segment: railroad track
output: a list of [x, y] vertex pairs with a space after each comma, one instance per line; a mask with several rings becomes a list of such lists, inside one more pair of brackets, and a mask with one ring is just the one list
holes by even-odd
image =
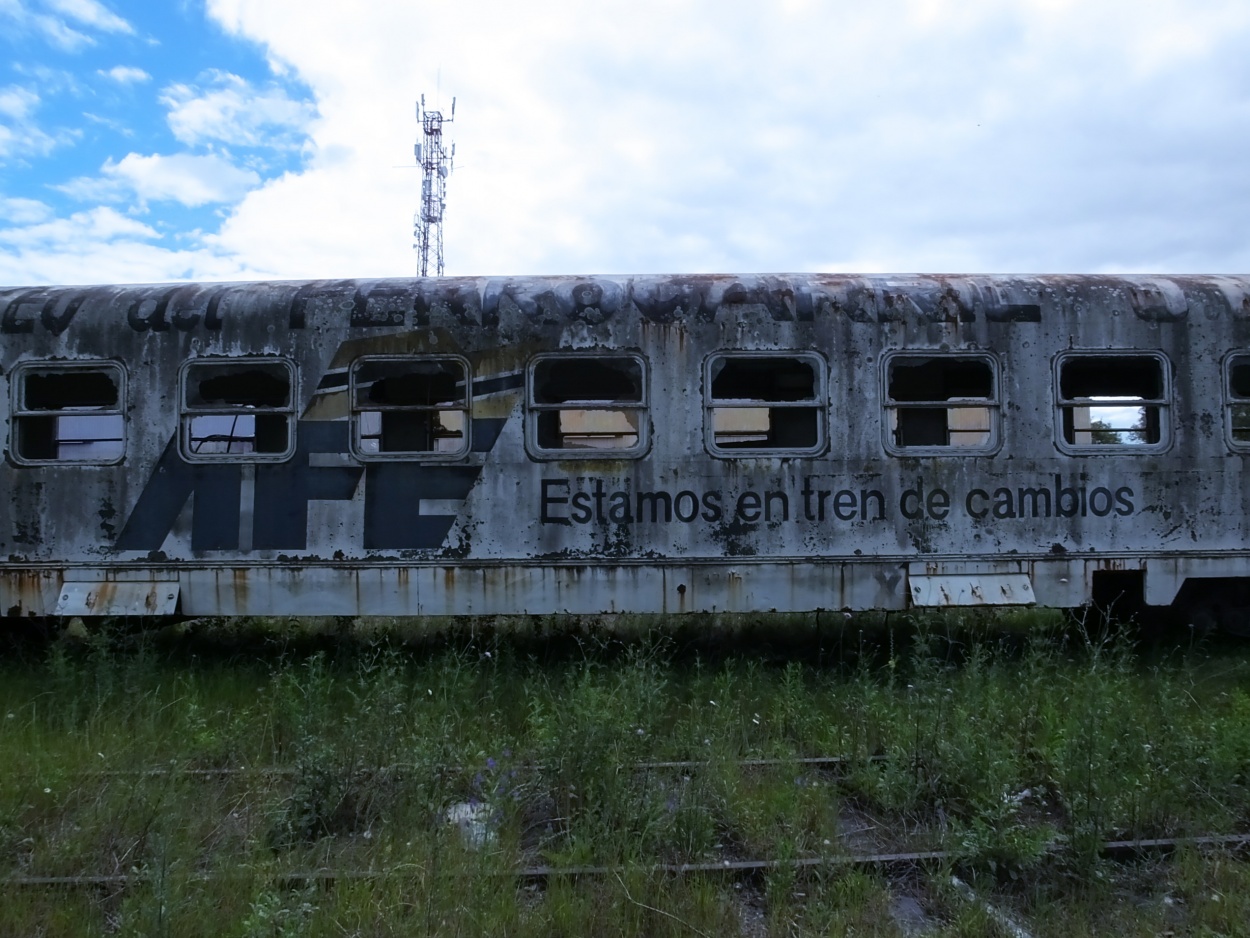
[[[905, 838], [879, 851], [864, 851], [862, 842], [841, 841], [818, 855], [712, 859], [697, 862], [563, 865], [535, 863], [533, 851], [522, 851], [518, 861], [494, 867], [489, 875], [542, 893], [548, 881], [618, 881], [628, 902], [664, 916], [675, 917], [665, 910], [636, 900], [625, 885], [627, 876], [709, 877], [731, 882], [740, 916], [758, 916], [765, 883], [775, 874], [815, 874], [845, 870], [874, 870], [889, 883], [890, 913], [904, 936], [928, 935], [946, 913], [936, 911], [928, 898], [916, 899], [917, 874], [950, 881], [943, 895], [980, 907], [999, 933], [1014, 938], [1033, 938], [1028, 924], [1012, 911], [1010, 901], [1000, 907], [951, 873], [974, 861], [964, 849], [909, 849]], [[277, 870], [267, 866], [210, 871], [153, 865], [120, 872], [81, 873], [76, 875], [12, 875], [0, 877], [0, 894], [42, 890], [96, 891], [97, 899], [115, 898], [128, 890], [174, 882], [186, 885], [266, 883], [279, 889], [330, 888], [339, 883], [418, 882], [432, 873], [424, 864], [408, 863], [374, 869], [325, 867]], [[623, 764], [617, 770], [644, 772], [695, 772], [728, 764], [746, 770], [798, 767], [837, 779], [854, 766], [889, 761], [891, 757], [878, 755], [869, 757], [819, 756], [725, 760], [655, 760]], [[1098, 844], [1097, 853], [1107, 860], [1127, 863], [1184, 849], [1250, 855], [1250, 833], [1237, 832], [1200, 836], [1109, 840]], [[295, 778], [301, 769], [291, 766], [184, 767], [171, 765], [125, 770], [98, 770], [75, 776], [100, 780], [152, 778], [156, 779]], [[408, 773], [455, 775], [476, 772], [482, 766], [418, 763], [353, 768], [355, 777], [401, 776]], [[1060, 837], [1043, 849], [1042, 861], [1060, 862], [1073, 855], [1070, 843]], [[519, 772], [540, 773], [554, 768], [534, 762], [514, 765]], [[742, 935], [762, 933], [744, 921]], [[691, 933], [706, 934], [691, 926]]]
[[[876, 763], [888, 761], [890, 756], [872, 755], [861, 759], [839, 756], [780, 758], [759, 758], [732, 760], [723, 763], [711, 760], [646, 761], [632, 763], [623, 767], [638, 771], [665, 770], [692, 770], [724, 764], [729, 764], [744, 768], [760, 768], [794, 766], [835, 769], [865, 762]], [[170, 777], [215, 778], [238, 776], [285, 777], [298, 775], [303, 770], [295, 766], [230, 766], [198, 768], [164, 766], [129, 770], [94, 770], [75, 776], [82, 778], [149, 778]], [[451, 774], [477, 771], [482, 767], [474, 765], [434, 765], [426, 763], [397, 763], [384, 766], [361, 766], [354, 771], [371, 775], [397, 774], [406, 771], [417, 771]], [[519, 764], [514, 767], [517, 771], [545, 771], [549, 766], [534, 764]], [[38, 773], [26, 772], [27, 777], [36, 777]]]
[[[858, 854], [832, 854], [814, 857], [711, 861], [698, 863], [637, 865], [525, 866], [501, 874], [521, 881], [540, 882], [556, 878], [601, 878], [639, 872], [678, 876], [699, 874], [744, 877], [779, 869], [802, 870], [848, 868], [903, 869], [957, 864], [964, 857], [955, 851], [928, 850]], [[1145, 856], [1165, 854], [1184, 848], [1242, 852], [1250, 850], [1250, 834], [1223, 834], [1207, 836], [1106, 841], [1099, 845], [1099, 854], [1109, 860], [1128, 861]], [[11, 876], [0, 878], [0, 888], [81, 888], [104, 887], [120, 888], [152, 882], [166, 874], [159, 872], [138, 871], [129, 873], [64, 876]], [[382, 870], [318, 870], [266, 872], [266, 878], [291, 886], [329, 884], [340, 881], [375, 881], [413, 876], [419, 869], [411, 864]], [[193, 873], [179, 879], [188, 882], [218, 882], [249, 878], [257, 874], [252, 870], [234, 873]], [[1058, 841], [1047, 849], [1048, 856], [1059, 857], [1066, 851], [1066, 845]]]

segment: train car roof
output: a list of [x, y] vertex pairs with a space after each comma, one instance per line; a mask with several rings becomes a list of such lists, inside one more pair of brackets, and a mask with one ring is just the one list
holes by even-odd
[[126, 319], [138, 331], [203, 322], [281, 315], [296, 329], [315, 319], [327, 326], [413, 326], [407, 317], [449, 317], [464, 324], [488, 325], [506, 317], [549, 325], [579, 320], [595, 324], [619, 315], [657, 323], [706, 322], [748, 314], [776, 321], [801, 321], [843, 316], [857, 322], [887, 322], [901, 320], [1039, 322], [1052, 308], [1091, 314], [1127, 312], [1150, 321], [1178, 321], [1197, 309], [1212, 317], [1250, 318], [1250, 275], [704, 274], [689, 275], [406, 278], [0, 287], [0, 333], [65, 330], [74, 319]]

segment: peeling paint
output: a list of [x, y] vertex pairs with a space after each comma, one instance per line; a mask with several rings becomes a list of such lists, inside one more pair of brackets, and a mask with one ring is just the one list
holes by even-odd
[[[9, 423], [0, 518], [0, 606], [11, 615], [51, 614], [69, 582], [176, 583], [180, 610], [189, 614], [568, 614], [898, 608], [910, 603], [1038, 603], [1069, 606], [1089, 601], [1093, 572], [1141, 571], [1150, 602], [1169, 602], [1189, 581], [1250, 579], [1250, 493], [1242, 480], [1250, 441], [1234, 424], [1229, 368], [1250, 352], [1250, 277], [724, 275], [655, 277], [464, 278], [0, 289], [0, 377]], [[530, 361], [539, 353], [635, 355], [646, 363], [644, 446], [636, 453], [536, 451]], [[441, 357], [467, 363], [465, 452], [361, 456], [352, 363], [362, 356]], [[281, 359], [292, 369], [288, 446], [269, 455], [196, 461], [179, 441], [185, 422], [184, 364], [191, 359]], [[49, 434], [69, 446], [91, 404], [71, 401], [49, 418], [21, 377], [67, 363], [123, 369], [124, 457], [119, 461], [65, 460], [30, 441]], [[718, 445], [708, 382], [726, 353], [816, 363], [816, 400], [735, 397], [741, 426]], [[1093, 419], [1119, 419], [1114, 405], [1065, 389], [1064, 362], [1073, 356], [1094, 362], [1082, 372], [1160, 375], [1138, 406], [1141, 444], [1098, 444]], [[994, 384], [983, 405], [925, 387], [937, 361], [971, 363]], [[977, 446], [899, 442], [912, 426], [962, 433], [950, 413], [989, 423]], [[789, 449], [784, 441], [785, 407], [808, 408], [820, 432]], [[85, 615], [133, 605], [133, 586], [94, 588]], [[918, 384], [892, 389], [892, 362], [903, 361]]]

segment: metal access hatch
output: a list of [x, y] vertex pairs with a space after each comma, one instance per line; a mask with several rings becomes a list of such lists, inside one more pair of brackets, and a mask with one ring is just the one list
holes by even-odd
[[1029, 576], [1024, 573], [981, 573], [980, 572], [933, 575], [909, 575], [908, 582], [912, 606], [921, 607], [1031, 605], [1037, 603]]
[[176, 611], [179, 594], [178, 581], [111, 581], [67, 581], [62, 584], [53, 613], [57, 616], [87, 616], [170, 615]]

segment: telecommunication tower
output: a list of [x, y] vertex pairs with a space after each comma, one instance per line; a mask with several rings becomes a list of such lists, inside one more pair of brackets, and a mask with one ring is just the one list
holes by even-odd
[[445, 118], [441, 110], [427, 110], [423, 94], [417, 108], [417, 117], [421, 124], [422, 140], [414, 145], [415, 162], [423, 171], [420, 207], [414, 217], [414, 248], [420, 253], [420, 277], [428, 276], [432, 258], [436, 276], [444, 275], [443, 224], [446, 196], [446, 181], [453, 168], [455, 149], [454, 142], [448, 150], [443, 141], [443, 125], [454, 120], [456, 98], [452, 98], [450, 116]]

